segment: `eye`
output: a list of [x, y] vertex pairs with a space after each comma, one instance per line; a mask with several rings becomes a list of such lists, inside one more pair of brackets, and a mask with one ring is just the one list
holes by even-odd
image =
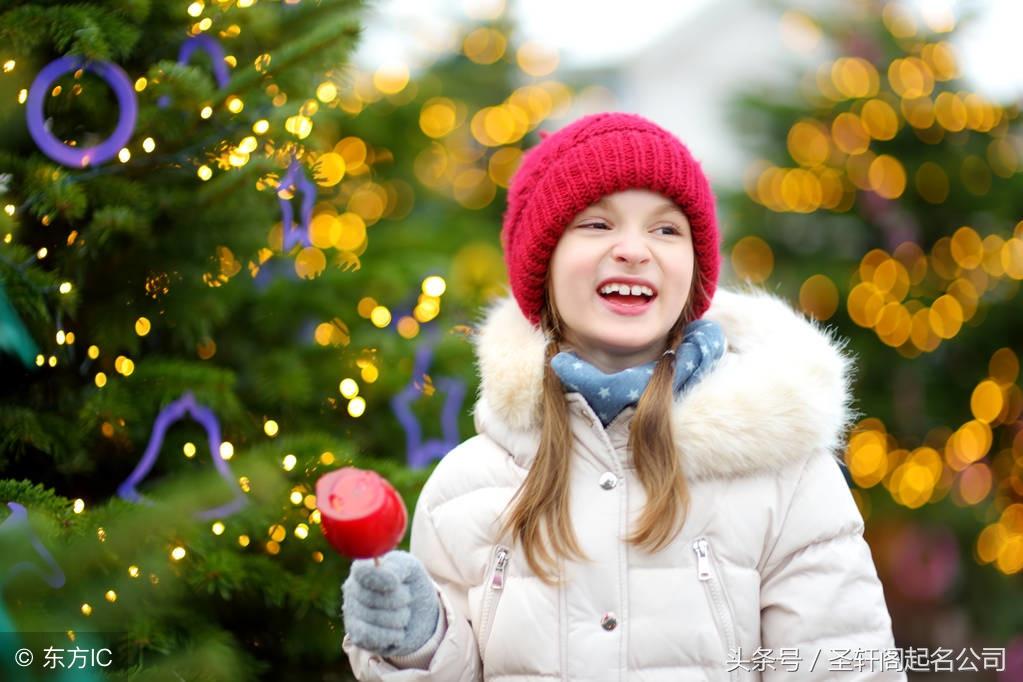
[[593, 222], [591, 223], [586, 223], [579, 226], [581, 228], [608, 228], [607, 224], [602, 222]]
[[682, 235], [682, 231], [678, 228], [674, 226], [670, 225], [660, 227], [656, 229], [661, 230], [670, 230], [672, 234]]

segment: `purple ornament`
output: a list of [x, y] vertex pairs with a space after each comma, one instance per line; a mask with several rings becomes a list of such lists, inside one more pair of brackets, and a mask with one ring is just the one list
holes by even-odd
[[20, 562], [14, 565], [2, 577], [5, 582], [19, 572], [30, 571], [38, 573], [46, 583], [55, 589], [62, 587], [65, 582], [65, 576], [59, 566], [28, 523], [26, 507], [18, 503], [9, 501], [7, 505], [11, 511], [10, 515], [0, 526], [0, 532], [12, 531], [24, 526], [27, 530], [31, 543], [39, 555], [52, 571], [49, 575], [45, 575], [39, 571], [37, 566], [29, 562]]
[[[211, 60], [215, 80], [219, 88], [224, 89], [229, 81], [229, 74], [225, 60], [225, 52], [220, 43], [211, 36], [203, 34], [186, 39], [179, 50], [178, 64], [186, 64], [197, 49], [206, 52]], [[169, 96], [163, 95], [158, 99], [157, 104], [159, 108], [166, 108], [170, 102]]]
[[391, 406], [406, 434], [407, 462], [410, 468], [417, 469], [425, 468], [433, 459], [440, 459], [459, 443], [457, 419], [462, 405], [466, 389], [464, 381], [456, 378], [442, 377], [435, 380], [435, 385], [447, 393], [442, 411], [442, 439], [431, 439], [423, 442], [421, 425], [411, 409], [411, 403], [420, 395], [420, 390], [416, 385], [416, 380], [425, 373], [430, 364], [436, 332], [432, 330], [431, 339], [420, 344], [416, 351], [412, 378], [407, 386], [391, 399]]
[[[205, 428], [212, 458], [219, 474], [233, 489], [237, 484], [225, 460], [219, 456], [221, 437], [219, 422], [211, 410], [197, 403], [192, 392], [186, 392], [182, 397], [166, 406], [156, 418], [152, 434], [143, 456], [133, 472], [118, 488], [118, 496], [130, 501], [153, 504], [138, 494], [136, 487], [145, 477], [154, 465], [163, 443], [167, 428], [188, 413]], [[218, 507], [199, 511], [194, 515], [203, 520], [207, 520], [230, 515], [237, 511], [248, 502], [242, 493], [237, 493], [234, 500]]]
[[[104, 61], [88, 61], [81, 57], [69, 55], [56, 59], [43, 68], [37, 75], [30, 88], [26, 104], [26, 119], [29, 131], [34, 141], [47, 156], [61, 164], [75, 169], [103, 163], [114, 157], [129, 141], [134, 130], [138, 109], [136, 95], [129, 77], [119, 65]], [[119, 102], [120, 114], [116, 128], [106, 140], [97, 146], [83, 149], [69, 146], [60, 141], [46, 128], [43, 112], [44, 100], [52, 84], [62, 75], [82, 67], [99, 75], [111, 86]]]
[[[282, 214], [282, 251], [287, 253], [296, 243], [302, 243], [305, 247], [310, 245], [308, 233], [311, 220], [313, 207], [316, 196], [316, 186], [309, 180], [297, 158], [293, 158], [277, 189], [280, 209]], [[297, 229], [293, 229], [293, 221], [294, 215], [290, 200], [280, 196], [280, 192], [289, 188], [293, 187], [295, 192], [302, 191], [303, 195], [300, 211], [300, 224]]]

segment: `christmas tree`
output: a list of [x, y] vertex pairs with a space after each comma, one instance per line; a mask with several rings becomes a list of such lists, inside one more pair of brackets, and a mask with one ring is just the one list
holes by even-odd
[[[1, 432], [4, 580], [5, 680], [57, 667], [79, 676], [237, 680], [286, 676], [291, 671], [342, 671], [337, 606], [341, 568], [322, 540], [312, 485], [321, 471], [363, 459], [338, 427], [335, 396], [344, 358], [335, 345], [315, 343], [307, 323], [339, 316], [334, 293], [348, 284], [337, 260], [365, 245], [324, 246], [310, 237], [306, 205], [338, 182], [338, 165], [323, 157], [317, 118], [339, 118], [334, 102], [360, 31], [359, 0], [157, 3], [128, 1], [97, 3], [6, 2], [0, 17], [4, 55], [0, 89], [4, 126], [0, 162], [3, 214], [0, 228]], [[36, 655], [31, 666], [15, 668], [12, 652], [22, 646]], [[407, 491], [416, 481], [395, 474], [393, 481]], [[343, 328], [331, 326], [331, 338], [348, 338]], [[85, 661], [78, 650], [107, 652]]]
[[[340, 587], [349, 566], [322, 538], [314, 485], [321, 475], [348, 465], [379, 471], [399, 490], [410, 512], [434, 462], [472, 432], [473, 361], [469, 337], [481, 305], [503, 290], [505, 279], [498, 241], [503, 192], [532, 130], [567, 113], [572, 92], [551, 76], [558, 59], [535, 45], [515, 43], [511, 26], [499, 12], [458, 30], [427, 69], [412, 75], [406, 65], [362, 73], [347, 61], [361, 33], [359, 0], [234, 0], [164, 4], [127, 0], [113, 3], [9, 3], [1, 12], [3, 140], [0, 150], [0, 437], [4, 597], [0, 605], [5, 679], [60, 668], [80, 679], [286, 679], [294, 676], [351, 679], [341, 648]], [[23, 668], [11, 663], [20, 647], [34, 652], [35, 661]]]
[[727, 217], [726, 244], [735, 278], [779, 290], [812, 316], [851, 338], [850, 350], [857, 356], [856, 399], [862, 418], [851, 434], [845, 457], [892, 613], [897, 643], [902, 647], [1003, 648], [1017, 671], [1023, 650], [1019, 604], [1023, 598], [1023, 441], [1018, 350], [1023, 339], [1018, 295], [1023, 272], [1023, 190], [1019, 104], [991, 102], [964, 82], [951, 36], [969, 20], [932, 5], [868, 1], [851, 3], [835, 14], [811, 17], [793, 9], [780, 13], [783, 31], [793, 43], [828, 55], [793, 73], [792, 88], [763, 89], [735, 99], [735, 128], [758, 159], [749, 169], [743, 190], [720, 197]]

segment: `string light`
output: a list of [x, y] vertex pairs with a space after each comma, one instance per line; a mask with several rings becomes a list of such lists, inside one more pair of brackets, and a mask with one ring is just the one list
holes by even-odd
[[241, 140], [238, 146], [238, 150], [247, 154], [249, 154], [256, 150], [258, 146], [257, 140], [252, 136], [247, 136]]
[[357, 382], [350, 378], [344, 378], [339, 385], [339, 390], [342, 396], [347, 399], [351, 399], [358, 395], [359, 388]]
[[327, 103], [332, 101], [337, 97], [338, 91], [336, 85], [330, 81], [321, 83], [317, 88], [316, 97], [322, 102]]
[[431, 276], [424, 279], [422, 285], [422, 290], [426, 295], [434, 297], [440, 297], [446, 289], [446, 284], [444, 279], [439, 276]]
[[384, 328], [391, 322], [391, 313], [386, 307], [377, 305], [372, 311], [370, 315], [370, 319], [373, 324], [379, 328]]
[[365, 412], [366, 402], [361, 396], [352, 399], [348, 404], [348, 413], [353, 417], [360, 417]]

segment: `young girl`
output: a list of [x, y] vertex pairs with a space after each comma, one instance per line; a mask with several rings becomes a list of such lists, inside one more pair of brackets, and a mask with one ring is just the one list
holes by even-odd
[[576, 121], [528, 150], [510, 188], [502, 235], [512, 295], [489, 306], [475, 340], [481, 385], [473, 416], [478, 433], [440, 460], [418, 499], [411, 528], [411, 553], [391, 551], [376, 568], [371, 561], [355, 561], [343, 587], [344, 647], [358, 680], [647, 681], [774, 679], [903, 680], [883, 593], [863, 531], [863, 521], [840, 469], [843, 435], [853, 419], [849, 386], [852, 365], [840, 341], [764, 290], [717, 291], [720, 243], [711, 188], [685, 146], [667, 131], [634, 114], [597, 114]]

